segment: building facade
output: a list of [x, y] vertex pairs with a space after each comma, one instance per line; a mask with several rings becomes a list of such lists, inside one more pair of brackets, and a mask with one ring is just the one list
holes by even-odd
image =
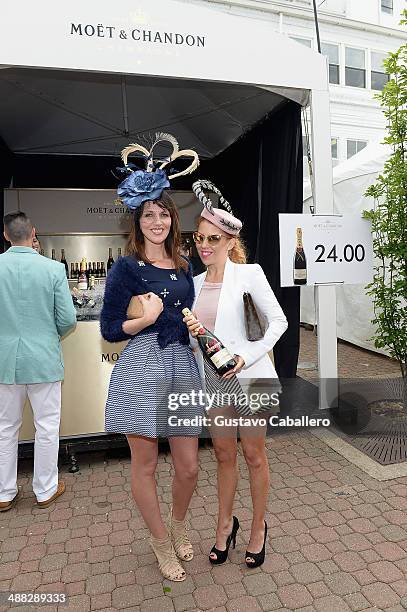
[[[327, 56], [330, 86], [332, 155], [334, 166], [357, 153], [370, 142], [382, 139], [385, 128], [385, 119], [374, 94], [381, 90], [387, 79], [383, 67], [383, 60], [388, 52], [394, 51], [407, 40], [406, 27], [399, 25], [401, 13], [407, 6], [407, 0], [317, 0], [321, 46], [321, 52]], [[312, 0], [193, 0], [198, 4], [210, 4], [218, 9], [234, 14], [270, 21], [270, 33], [276, 31], [316, 50], [317, 42]]]

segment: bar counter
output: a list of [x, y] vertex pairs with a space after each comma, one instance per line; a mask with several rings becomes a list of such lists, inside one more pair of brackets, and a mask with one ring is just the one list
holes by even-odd
[[[111, 371], [121, 352], [127, 342], [113, 343], [108, 343], [101, 337], [99, 320], [88, 320], [93, 317], [98, 318], [98, 313], [89, 315], [86, 320], [81, 320], [86, 316], [77, 309], [78, 319], [76, 328], [61, 340], [65, 367], [65, 378], [62, 384], [62, 405], [60, 437], [85, 436], [104, 432], [104, 411]], [[31, 408], [28, 399], [24, 409], [23, 423], [20, 433], [20, 441], [33, 441], [35, 433]]]

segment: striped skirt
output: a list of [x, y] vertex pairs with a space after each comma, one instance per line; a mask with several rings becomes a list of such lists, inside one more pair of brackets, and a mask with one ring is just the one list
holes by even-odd
[[260, 415], [265, 418], [276, 413], [276, 409], [275, 404], [271, 404], [265, 399], [261, 406], [258, 402], [258, 397], [260, 393], [264, 397], [274, 395], [274, 401], [278, 403], [278, 395], [281, 391], [281, 387], [278, 379], [272, 379], [244, 380], [242, 385], [236, 376], [226, 380], [221, 378], [212, 364], [204, 358], [204, 369], [206, 393], [211, 396], [211, 408], [221, 408], [227, 406], [233, 407], [238, 415], [245, 417]]
[[[201, 433], [202, 427], [199, 422], [206, 409], [196, 399], [202, 389], [198, 367], [190, 347], [176, 342], [162, 349], [158, 345], [156, 332], [137, 335], [131, 339], [122, 352], [112, 371], [105, 413], [105, 431], [110, 432], [139, 435], [153, 438], [179, 436], [197, 436]], [[179, 394], [184, 394], [182, 402], [178, 402]]]

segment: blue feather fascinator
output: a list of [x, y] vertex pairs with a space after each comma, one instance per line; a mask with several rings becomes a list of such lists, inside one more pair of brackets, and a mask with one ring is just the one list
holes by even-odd
[[[152, 146], [148, 149], [140, 144], [133, 143], [123, 149], [121, 155], [124, 164], [124, 168], [116, 168], [119, 176], [124, 177], [117, 189], [119, 204], [125, 204], [130, 210], [134, 210], [141, 206], [145, 201], [159, 199], [164, 189], [170, 187], [170, 179], [191, 173], [199, 166], [199, 158], [196, 152], [188, 149], [180, 151], [178, 143], [174, 136], [161, 132], [155, 134]], [[171, 154], [166, 158], [156, 159], [154, 155], [154, 148], [161, 142], [169, 142], [173, 149]], [[190, 165], [183, 171], [177, 172], [170, 166], [175, 160], [181, 158], [192, 158]], [[145, 164], [145, 169], [139, 167], [132, 163], [128, 163], [128, 156], [133, 153], [138, 153]]]

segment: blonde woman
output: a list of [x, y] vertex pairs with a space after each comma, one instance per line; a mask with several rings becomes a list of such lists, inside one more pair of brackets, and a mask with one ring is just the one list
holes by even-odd
[[[237, 379], [267, 379], [271, 382], [278, 377], [268, 353], [287, 328], [287, 320], [259, 264], [246, 264], [245, 250], [239, 236], [243, 224], [233, 214], [229, 205], [217, 188], [208, 181], [197, 181], [192, 187], [204, 206], [194, 238], [198, 253], [207, 270], [202, 274], [194, 278], [195, 292], [194, 312], [196, 316], [184, 317], [191, 335], [196, 337], [199, 326], [196, 319], [216, 335], [235, 357], [236, 363], [234, 370], [220, 378], [215, 369], [207, 360], [203, 360], [200, 351], [194, 350], [206, 390], [210, 395], [220, 392], [233, 397], [243, 391]], [[230, 544], [235, 545], [239, 522], [233, 514], [233, 506], [238, 479], [237, 458], [237, 427], [222, 428], [211, 424], [210, 429], [215, 453], [218, 464], [217, 475], [219, 509], [215, 544], [210, 553], [209, 559], [212, 564], [220, 564], [226, 561]], [[244, 456], [249, 472], [253, 514], [250, 537], [245, 557], [247, 567], [258, 567], [264, 562], [267, 531], [265, 516], [270, 482], [268, 461], [265, 449], [266, 428], [240, 427], [240, 437]], [[248, 291], [268, 322], [268, 327], [263, 339], [250, 343], [246, 337], [242, 295]], [[237, 413], [235, 407], [230, 405], [219, 405], [215, 403], [208, 414], [229, 416]], [[220, 204], [226, 209], [214, 208], [202, 189], [215, 192], [219, 197]]]

